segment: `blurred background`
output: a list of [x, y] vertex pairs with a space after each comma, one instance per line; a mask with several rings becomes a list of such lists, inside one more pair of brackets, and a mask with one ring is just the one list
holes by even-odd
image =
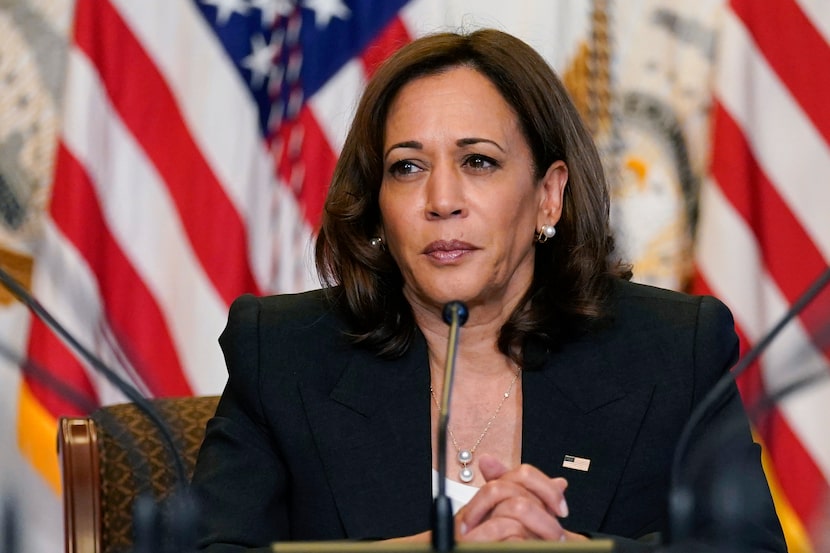
[[[218, 394], [226, 374], [217, 341], [231, 301], [240, 293], [286, 293], [318, 287], [310, 249], [329, 180], [362, 87], [379, 62], [401, 45], [428, 32], [495, 27], [519, 36], [541, 52], [565, 81], [601, 149], [612, 192], [612, 222], [623, 256], [634, 264], [635, 281], [718, 296], [733, 310], [744, 351], [758, 341], [830, 262], [830, 2], [821, 0], [127, 0], [0, 0], [0, 264], [28, 288], [83, 343], [150, 397]], [[55, 449], [56, 419], [124, 400], [19, 303], [0, 290], [0, 512], [15, 523], [20, 551], [46, 553], [63, 549], [60, 478]], [[756, 422], [756, 436], [765, 446], [765, 467], [792, 552], [830, 551], [830, 379], [825, 378], [785, 398]], [[800, 379], [830, 374], [830, 291], [823, 292], [739, 381], [743, 398], [749, 407]]]

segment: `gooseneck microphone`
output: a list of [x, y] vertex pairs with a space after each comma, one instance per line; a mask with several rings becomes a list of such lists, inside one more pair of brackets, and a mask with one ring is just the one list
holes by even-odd
[[447, 457], [447, 440], [451, 391], [454, 376], [459, 330], [467, 321], [469, 313], [465, 304], [459, 301], [450, 301], [443, 308], [443, 319], [449, 326], [449, 331], [444, 376], [437, 429], [437, 450], [438, 480], [437, 493], [433, 503], [432, 518], [432, 545], [434, 550], [440, 553], [450, 552], [455, 546], [453, 512], [450, 498], [446, 495]]
[[[692, 434], [717, 403], [722, 400], [739, 376], [748, 369], [785, 327], [814, 300], [830, 281], [830, 267], [827, 267], [763, 338], [741, 358], [739, 362], [717, 382], [692, 412], [679, 438], [674, 454], [671, 470], [671, 480], [669, 496], [670, 538], [674, 544], [692, 538], [696, 496], [684, 478], [683, 466], [688, 457]], [[769, 407], [769, 402], [789, 394], [817, 380], [820, 375], [808, 375], [808, 377], [784, 387], [769, 398], [758, 408], [765, 409]], [[734, 434], [739, 425], [731, 425], [725, 431], [711, 437], [710, 439], [724, 439]], [[719, 440], [704, 451], [716, 450], [719, 443], [723, 443]]]
[[[193, 546], [195, 526], [195, 506], [188, 492], [189, 481], [185, 465], [169, 428], [150, 403], [139, 391], [85, 347], [43, 307], [37, 299], [31, 294], [4, 269], [0, 266], [0, 282], [37, 317], [41, 320], [55, 333], [63, 339], [92, 366], [95, 371], [103, 376], [127, 398], [139, 408], [157, 429], [173, 460], [176, 477], [176, 487], [170, 497], [169, 513], [182, 528], [177, 529], [178, 536], [167, 536], [167, 545], [174, 551], [189, 551]], [[147, 542], [137, 529], [142, 526], [146, 527], [156, 525], [151, 520], [156, 518], [155, 506], [149, 506], [147, 498], [138, 497], [136, 501], [136, 549], [158, 550], [152, 543]], [[157, 544], [160, 536], [154, 536], [153, 542]], [[146, 532], [153, 532], [153, 528], [146, 528]]]
[[68, 385], [51, 373], [45, 368], [30, 358], [20, 355], [7, 344], [0, 340], [0, 356], [19, 368], [21, 373], [42, 385], [47, 389], [55, 393], [81, 411], [92, 412], [97, 406], [92, 400], [73, 387]]

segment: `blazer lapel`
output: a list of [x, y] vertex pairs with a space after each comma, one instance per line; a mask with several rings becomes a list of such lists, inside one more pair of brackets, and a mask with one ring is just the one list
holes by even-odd
[[[431, 503], [431, 450], [422, 446], [431, 443], [429, 381], [425, 341], [421, 337], [402, 359], [385, 361], [367, 351], [358, 350], [348, 360], [341, 375], [327, 398], [300, 390], [309, 421], [346, 536], [353, 539], [393, 537], [417, 533], [429, 528]], [[522, 461], [534, 465], [547, 474], [567, 478], [570, 516], [562, 522], [569, 530], [600, 531], [606, 509], [617, 488], [631, 448], [651, 399], [654, 384], [631, 385], [619, 372], [611, 348], [593, 344], [571, 344], [552, 355], [541, 369], [523, 372], [523, 412]], [[564, 462], [567, 455], [575, 458], [573, 462]]]
[[421, 338], [402, 359], [386, 361], [366, 351], [357, 351], [347, 363], [342, 374], [328, 397], [315, 400], [312, 394], [303, 394], [303, 402], [346, 535], [355, 539], [395, 537], [419, 532], [428, 529], [431, 505], [431, 450], [422, 446], [430, 443], [430, 417], [429, 376], [425, 342]]
[[637, 386], [626, 383], [602, 346], [576, 343], [566, 346], [563, 350], [552, 355], [540, 371], [526, 371], [523, 375], [523, 431], [522, 460], [539, 468], [548, 475], [565, 477], [569, 484], [567, 491], [570, 514], [562, 523], [568, 530], [595, 531], [600, 529], [606, 509], [600, 506], [609, 505], [615, 492], [631, 448], [649, 404], [653, 388], [652, 384]]

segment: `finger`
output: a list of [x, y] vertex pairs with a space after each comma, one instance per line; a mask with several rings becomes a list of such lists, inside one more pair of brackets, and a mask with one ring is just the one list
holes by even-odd
[[531, 539], [527, 534], [523, 525], [514, 519], [497, 517], [486, 520], [480, 525], [466, 533], [456, 535], [456, 542], [488, 542], [511, 541]]
[[550, 478], [538, 469], [530, 465], [524, 464], [512, 470], [508, 470], [500, 461], [489, 455], [483, 454], [479, 460], [479, 468], [488, 482], [499, 479], [513, 481], [525, 487], [532, 493], [538, 496], [543, 503], [555, 514], [560, 517], [567, 517], [569, 511], [564, 495], [568, 482], [563, 478]]
[[518, 483], [503, 479], [496, 479], [485, 484], [456, 516], [464, 525], [468, 529], [472, 529], [487, 519], [493, 510], [500, 503], [511, 498], [523, 496], [527, 499], [537, 502], [542, 509], [546, 508], [539, 498], [526, 488]]
[[587, 536], [573, 532], [568, 531], [563, 529], [563, 535], [560, 539], [560, 541], [587, 541], [591, 540]]
[[564, 531], [559, 522], [558, 518], [546, 510], [537, 499], [530, 500], [524, 497], [514, 497], [499, 503], [491, 513], [490, 518], [507, 518], [514, 519], [522, 525], [527, 538], [559, 541], [563, 537]]
[[509, 470], [503, 463], [493, 456], [486, 454], [482, 454], [478, 462], [478, 467], [486, 481], [488, 481], [496, 479], [507, 473]]

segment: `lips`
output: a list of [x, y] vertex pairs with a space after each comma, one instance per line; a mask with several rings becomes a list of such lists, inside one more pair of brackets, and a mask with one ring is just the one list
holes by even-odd
[[441, 262], [452, 262], [457, 260], [465, 255], [478, 249], [478, 248], [466, 242], [455, 240], [441, 240], [430, 243], [423, 251], [424, 254], [436, 261]]

